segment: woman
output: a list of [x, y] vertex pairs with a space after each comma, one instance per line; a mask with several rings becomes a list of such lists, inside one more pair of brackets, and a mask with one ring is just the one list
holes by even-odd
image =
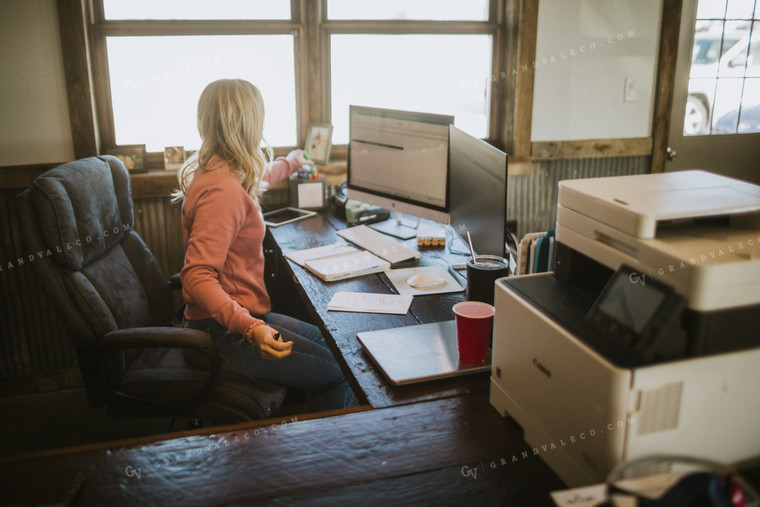
[[223, 357], [223, 370], [291, 387], [314, 390], [311, 410], [325, 410], [350, 406], [353, 395], [339, 367], [316, 327], [284, 315], [273, 313], [263, 279], [264, 261], [262, 245], [265, 229], [258, 200], [266, 185], [278, 181], [299, 168], [305, 161], [301, 149], [268, 164], [272, 157], [271, 149], [261, 150], [264, 108], [259, 90], [249, 82], [237, 78], [212, 82], [202, 92], [198, 106], [198, 127], [202, 142], [200, 150], [178, 171], [180, 189], [175, 196], [183, 200], [182, 221], [186, 250], [184, 265], [181, 274], [187, 327], [208, 331]]

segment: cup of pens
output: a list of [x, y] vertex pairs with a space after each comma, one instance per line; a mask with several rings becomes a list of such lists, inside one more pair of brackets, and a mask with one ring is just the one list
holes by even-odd
[[290, 206], [310, 210], [318, 210], [324, 208], [327, 201], [325, 197], [325, 192], [326, 188], [324, 175], [318, 172], [315, 165], [305, 165], [289, 175]]

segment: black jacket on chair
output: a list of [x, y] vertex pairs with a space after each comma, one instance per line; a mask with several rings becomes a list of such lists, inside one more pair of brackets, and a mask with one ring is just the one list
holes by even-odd
[[[171, 288], [153, 256], [134, 228], [134, 218], [129, 175], [121, 161], [111, 155], [83, 159], [62, 165], [39, 176], [20, 196], [20, 227], [25, 247], [38, 258], [31, 264], [41, 285], [67, 327], [76, 348], [81, 372], [91, 408], [107, 407], [109, 416], [194, 416], [221, 422], [232, 422], [267, 417], [282, 403], [286, 388], [246, 377], [222, 373], [220, 356], [208, 334], [197, 330], [170, 327], [174, 308]], [[186, 351], [199, 351], [208, 359], [209, 369], [198, 369], [189, 365], [184, 358]]]

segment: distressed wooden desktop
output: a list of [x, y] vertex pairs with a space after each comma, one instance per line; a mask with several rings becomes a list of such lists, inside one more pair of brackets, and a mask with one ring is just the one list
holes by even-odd
[[[0, 458], [0, 504], [66, 503], [67, 493], [80, 476], [82, 486], [73, 492], [73, 505], [217, 505], [240, 504], [302, 505], [384, 504], [415, 505], [553, 505], [549, 493], [565, 486], [523, 440], [521, 430], [512, 419], [503, 419], [488, 402], [488, 373], [393, 388], [375, 368], [356, 340], [357, 332], [453, 319], [452, 305], [464, 299], [464, 293], [415, 297], [409, 313], [402, 316], [326, 311], [328, 301], [336, 291], [393, 292], [386, 275], [372, 275], [327, 284], [282, 256], [283, 252], [338, 242], [337, 230], [346, 224], [327, 213], [269, 231], [265, 244], [269, 289], [274, 301], [299, 311], [295, 302], [319, 325], [363, 406], [340, 411], [248, 423], [42, 453], [31, 456]], [[463, 256], [452, 256], [445, 250], [426, 250], [417, 265], [433, 265], [450, 260], [463, 263]]]
[[[278, 305], [292, 307], [294, 289], [299, 293], [311, 318], [321, 329], [334, 354], [340, 363], [359, 401], [377, 408], [488, 391], [488, 373], [399, 387], [394, 387], [384, 378], [358, 343], [356, 336], [358, 332], [453, 320], [452, 306], [465, 299], [464, 292], [437, 295], [415, 296], [409, 312], [405, 315], [394, 315], [327, 311], [327, 304], [337, 291], [393, 293], [392, 285], [384, 274], [374, 274], [341, 281], [325, 283], [305, 269], [281, 256], [289, 251], [332, 244], [343, 240], [336, 231], [346, 227], [345, 222], [327, 211], [315, 217], [269, 230], [265, 247], [270, 253], [273, 277], [269, 287], [276, 310]], [[464, 263], [467, 257], [450, 253], [448, 248], [423, 249], [420, 260], [393, 267], [420, 266], [448, 266], [449, 262]], [[416, 249], [416, 239], [404, 243]]]
[[80, 476], [83, 480], [70, 505], [81, 506], [181, 505], [194, 506], [221, 505], [481, 505], [552, 506], [549, 491], [564, 488], [560, 481], [523, 441], [514, 422], [500, 417], [489, 405], [485, 393], [379, 409], [320, 415], [316, 419], [289, 418], [240, 424], [233, 427], [198, 430], [160, 441], [157, 437], [45, 453], [40, 455], [0, 460], [0, 505], [68, 504], [67, 492]]

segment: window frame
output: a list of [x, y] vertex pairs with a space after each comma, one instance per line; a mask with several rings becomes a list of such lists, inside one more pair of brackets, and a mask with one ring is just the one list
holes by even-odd
[[[540, 143], [532, 143], [530, 134], [533, 98], [533, 72], [506, 72], [535, 60], [538, 0], [490, 0], [488, 21], [327, 20], [327, 0], [290, 0], [292, 18], [287, 20], [230, 21], [226, 20], [150, 21], [104, 21], [101, 0], [59, 0], [58, 5], [74, 146], [77, 158], [99, 154], [100, 148], [114, 141], [107, 62], [105, 58], [105, 36], [112, 34], [134, 35], [172, 32], [178, 34], [222, 34], [290, 33], [294, 34], [297, 138], [302, 144], [309, 123], [331, 123], [329, 51], [329, 36], [333, 33], [491, 33], [493, 40], [491, 97], [489, 107], [489, 134], [486, 140], [510, 154], [509, 174], [526, 174], [532, 172], [534, 162], [541, 160], [651, 155], [653, 173], [663, 170], [672, 97], [677, 35], [668, 22], [662, 24], [655, 110], [651, 137], [639, 139], [605, 139]], [[682, 0], [663, 0], [662, 19], [679, 19]], [[148, 152], [147, 159], [148, 168], [162, 168], [162, 154]], [[339, 166], [346, 153], [346, 145], [334, 147], [333, 159]], [[278, 147], [274, 152], [279, 155], [294, 147]]]
[[[100, 138], [100, 146], [115, 146], [115, 131], [106, 41], [106, 37], [124, 36], [240, 35], [289, 34], [294, 35], [294, 52], [296, 91], [296, 125], [298, 142], [302, 141], [308, 121], [303, 116], [299, 88], [303, 71], [303, 45], [299, 43], [299, 36], [304, 29], [299, 0], [291, 0], [291, 20], [106, 20], [102, 0], [89, 0], [90, 16], [90, 39], [92, 59], [94, 97], [97, 117], [97, 128]], [[157, 152], [149, 152], [147, 156], [147, 164], [149, 168], [160, 168], [162, 163], [162, 154]], [[277, 147], [275, 151], [277, 155], [286, 153], [290, 147]]]
[[[294, 38], [296, 109], [296, 122], [298, 146], [303, 144], [309, 123], [331, 123], [331, 96], [330, 39], [333, 34], [483, 34], [492, 36], [491, 74], [498, 77], [503, 70], [505, 50], [504, 37], [505, 32], [503, 15], [505, 0], [489, 0], [488, 21], [377, 20], [329, 20], [327, 14], [329, 0], [290, 0], [291, 20], [106, 20], [102, 0], [85, 0], [89, 9], [89, 23], [93, 94], [100, 147], [115, 145], [115, 131], [106, 43], [106, 37], [143, 35], [147, 36], [292, 34]], [[499, 146], [503, 146], [505, 79], [492, 79], [487, 140]], [[160, 153], [149, 153], [147, 159], [148, 167], [161, 167]], [[333, 146], [332, 157], [344, 160], [347, 150], [346, 145]], [[274, 147], [277, 155], [285, 153], [296, 146]]]
[[[503, 0], [489, 0], [489, 12], [487, 21], [387, 20], [330, 20], [328, 10], [323, 8], [320, 13], [321, 18], [322, 58], [325, 63], [321, 100], [327, 115], [331, 114], [332, 109], [331, 84], [331, 48], [330, 44], [332, 35], [369, 34], [397, 35], [424, 34], [480, 35], [490, 35], [492, 39], [491, 66], [492, 86], [489, 101], [488, 135], [485, 140], [499, 147], [503, 147], [504, 108], [502, 104], [504, 99], [506, 86], [505, 80], [498, 77], [505, 67], [504, 62], [505, 58]], [[333, 153], [345, 158], [348, 145], [333, 146]]]

